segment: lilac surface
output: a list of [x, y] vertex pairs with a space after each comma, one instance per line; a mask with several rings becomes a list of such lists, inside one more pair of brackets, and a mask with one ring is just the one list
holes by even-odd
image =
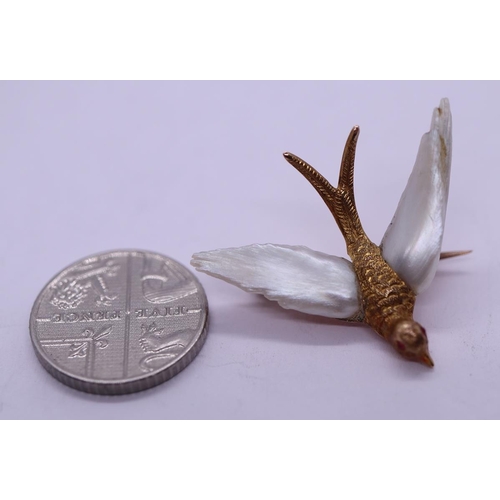
[[[0, 250], [0, 418], [500, 418], [500, 264], [498, 256], [500, 84], [476, 82], [42, 82], [0, 83], [0, 164], [2, 169], [0, 204], [2, 244]], [[92, 253], [118, 248], [141, 248], [164, 253], [188, 265], [192, 252], [262, 242], [305, 245], [320, 251], [345, 256], [345, 246], [336, 224], [314, 189], [280, 156], [285, 150], [300, 155], [335, 183], [344, 142], [352, 125], [360, 124], [355, 186], [359, 211], [366, 231], [378, 243], [390, 221], [412, 167], [421, 135], [428, 130], [432, 111], [442, 97], [449, 97], [454, 121], [452, 177], [443, 250], [475, 249], [472, 255], [440, 263], [433, 285], [418, 298], [415, 318], [426, 327], [436, 367], [432, 370], [403, 360], [370, 329], [292, 312], [205, 275], [198, 275], [206, 290], [211, 308], [211, 324], [207, 343], [194, 363], [168, 383], [140, 394], [110, 398], [82, 394], [64, 386], [47, 374], [36, 359], [29, 340], [28, 319], [33, 300], [48, 280], [68, 264]]]

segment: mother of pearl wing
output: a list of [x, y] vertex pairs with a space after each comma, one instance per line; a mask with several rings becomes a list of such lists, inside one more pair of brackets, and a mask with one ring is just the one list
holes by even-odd
[[254, 244], [245, 247], [221, 249], [194, 254], [191, 263], [197, 270], [221, 279], [246, 291], [261, 294], [270, 300], [277, 301], [283, 308], [296, 310], [305, 313], [334, 318], [349, 318], [360, 311], [357, 280], [351, 263], [345, 259], [314, 251], [306, 247], [269, 244]]
[[419, 293], [429, 286], [434, 277], [439, 260], [444, 229], [449, 186], [452, 148], [452, 120], [448, 99], [442, 99], [439, 108], [435, 109], [432, 118], [430, 131], [423, 135], [413, 170], [401, 198], [393, 219], [384, 236], [381, 245], [383, 257], [398, 274], [415, 292]]

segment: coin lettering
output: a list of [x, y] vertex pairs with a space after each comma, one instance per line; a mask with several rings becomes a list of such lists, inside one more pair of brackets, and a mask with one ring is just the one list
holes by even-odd
[[99, 311], [88, 311], [65, 313], [55, 313], [51, 318], [52, 323], [64, 323], [85, 322], [100, 321], [117, 320], [122, 319], [124, 313], [120, 310], [103, 310]]

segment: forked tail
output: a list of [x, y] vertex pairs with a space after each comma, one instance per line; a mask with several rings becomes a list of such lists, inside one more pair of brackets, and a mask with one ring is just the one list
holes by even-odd
[[290, 153], [284, 153], [285, 159], [293, 166], [309, 181], [319, 194], [332, 213], [348, 245], [354, 242], [363, 236], [366, 237], [359, 218], [355, 203], [354, 190], [354, 166], [357, 141], [359, 134], [359, 127], [355, 126], [351, 131], [348, 138], [344, 149], [337, 188], [333, 187], [321, 174], [310, 165], [298, 157]]

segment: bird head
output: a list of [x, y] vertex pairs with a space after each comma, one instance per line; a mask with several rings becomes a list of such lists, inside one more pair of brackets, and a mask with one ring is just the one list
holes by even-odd
[[429, 354], [427, 337], [425, 329], [418, 323], [412, 320], [403, 320], [396, 323], [389, 340], [391, 344], [400, 355], [409, 360], [419, 362], [429, 367], [433, 367], [434, 364]]

